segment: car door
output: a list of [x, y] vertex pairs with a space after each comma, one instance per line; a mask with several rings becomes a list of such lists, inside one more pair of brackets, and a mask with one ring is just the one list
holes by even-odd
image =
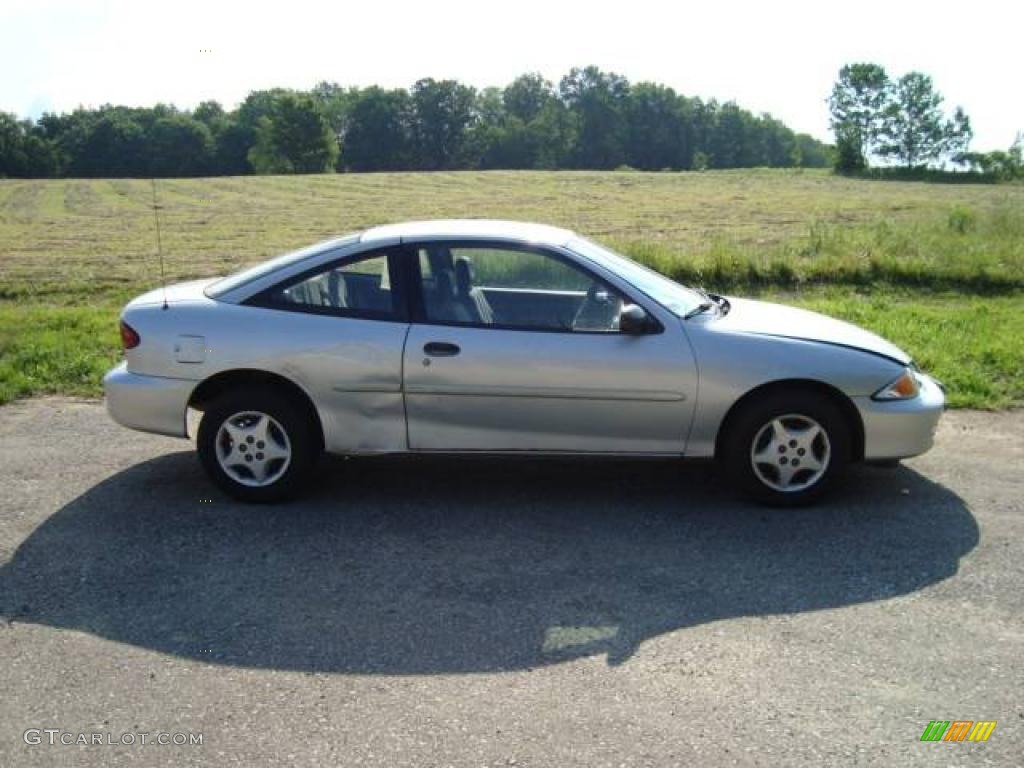
[[365, 453], [405, 451], [407, 440], [402, 383], [403, 350], [408, 330], [407, 303], [402, 284], [402, 258], [397, 252], [384, 250], [358, 253], [318, 266], [261, 292], [246, 302], [247, 326], [242, 330], [249, 339], [247, 349], [256, 345], [261, 352], [260, 368], [278, 372], [302, 386], [311, 395], [321, 419], [327, 450], [342, 453]]
[[[696, 392], [696, 372], [692, 353], [679, 323], [662, 310], [649, 333], [623, 333], [617, 325], [622, 308], [637, 300], [559, 252], [524, 245], [478, 241], [412, 245], [406, 255], [412, 265], [413, 321], [405, 347], [403, 377], [410, 449], [426, 451], [528, 451], [681, 454], [690, 424]], [[644, 306], [655, 318], [659, 313], [646, 302]]]

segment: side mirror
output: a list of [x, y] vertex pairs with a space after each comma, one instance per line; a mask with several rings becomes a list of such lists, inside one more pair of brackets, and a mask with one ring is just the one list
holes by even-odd
[[623, 333], [634, 335], [639, 335], [649, 333], [653, 331], [655, 327], [655, 323], [645, 310], [640, 306], [633, 304], [628, 304], [623, 306], [619, 318], [619, 330]]

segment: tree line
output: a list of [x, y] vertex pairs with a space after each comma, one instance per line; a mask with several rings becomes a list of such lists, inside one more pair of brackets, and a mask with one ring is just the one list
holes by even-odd
[[226, 110], [216, 101], [205, 101], [190, 111], [163, 104], [147, 108], [108, 105], [59, 114], [47, 112], [34, 122], [0, 112], [0, 177], [155, 177], [323, 172], [482, 169], [613, 169], [626, 166], [642, 170], [825, 166], [830, 162], [829, 148], [809, 135], [796, 133], [768, 114], [755, 115], [733, 103], [682, 96], [667, 86], [651, 82], [631, 83], [622, 76], [592, 66], [571, 70], [556, 86], [538, 74], [524, 74], [505, 87], [476, 89], [454, 80], [419, 79], [410, 89], [360, 88], [322, 82], [310, 90], [276, 89], [252, 91], [236, 109]]

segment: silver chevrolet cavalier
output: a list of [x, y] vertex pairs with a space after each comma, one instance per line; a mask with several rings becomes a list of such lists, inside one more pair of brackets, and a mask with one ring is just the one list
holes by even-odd
[[320, 452], [341, 454], [440, 453], [660, 456], [719, 460], [740, 488], [763, 502], [787, 505], [811, 501], [827, 490], [851, 461], [890, 462], [929, 450], [944, 403], [943, 389], [896, 346], [865, 330], [812, 312], [758, 301], [714, 295], [678, 284], [600, 245], [561, 228], [514, 222], [467, 220], [422, 222], [378, 227], [290, 253], [224, 278], [177, 284], [142, 295], [125, 306], [120, 323], [126, 359], [104, 379], [108, 410], [117, 423], [146, 432], [196, 438], [199, 458], [212, 479], [230, 495], [252, 502], [281, 500], [301, 490]]

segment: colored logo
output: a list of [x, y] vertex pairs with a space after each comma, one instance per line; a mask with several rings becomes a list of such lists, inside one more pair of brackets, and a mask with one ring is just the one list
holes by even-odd
[[919, 741], [976, 742], [987, 741], [996, 726], [997, 721], [937, 721], [933, 720], [928, 723]]

